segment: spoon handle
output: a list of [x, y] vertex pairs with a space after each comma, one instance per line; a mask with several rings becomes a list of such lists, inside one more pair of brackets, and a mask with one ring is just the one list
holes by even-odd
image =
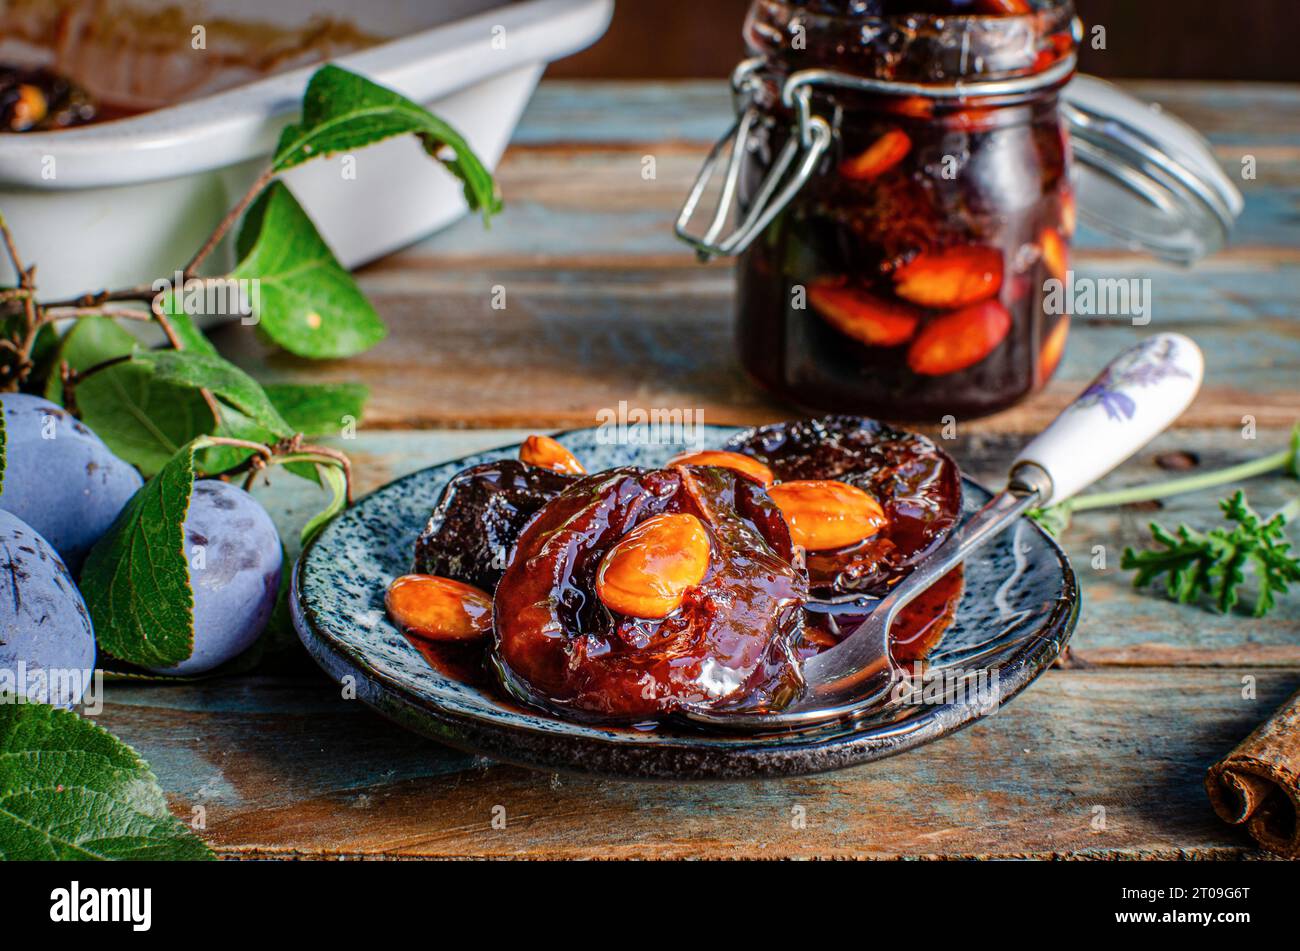
[[[1171, 424], [1193, 400], [1203, 377], [1203, 357], [1197, 345], [1185, 336], [1167, 333], [1153, 336], [1117, 356], [1079, 396], [1037, 437], [1024, 448], [1011, 467], [1009, 485], [976, 513], [877, 604], [869, 618], [837, 646], [810, 658], [803, 667], [809, 685], [834, 684], [854, 671], [871, 670], [888, 654], [888, 631], [901, 609], [1030, 509], [1063, 501], [1114, 469]], [[815, 702], [817, 691], [811, 691], [808, 703]]]
[[1180, 334], [1164, 333], [1152, 336], [1114, 358], [1098, 376], [1041, 434], [1024, 447], [1011, 468], [1013, 485], [1019, 476], [1032, 475], [1031, 485], [1039, 489], [1041, 506], [1061, 503], [1107, 474], [1164, 430], [1190, 405], [1200, 386], [1204, 370], [1203, 354], [1192, 340]]

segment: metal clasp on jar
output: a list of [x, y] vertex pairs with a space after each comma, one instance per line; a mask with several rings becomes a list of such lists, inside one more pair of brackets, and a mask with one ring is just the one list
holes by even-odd
[[[812, 94], [816, 86], [829, 86], [886, 95], [952, 100], [1018, 95], [1066, 81], [1075, 70], [1076, 58], [1072, 52], [1041, 73], [1008, 79], [929, 84], [891, 81], [857, 76], [827, 69], [807, 69], [790, 74], [781, 86], [781, 102], [795, 113], [797, 134], [789, 137], [756, 192], [745, 215], [724, 235], [724, 231], [734, 214], [742, 162], [748, 148], [750, 133], [763, 114], [755, 101], [761, 83], [762, 58], [745, 59], [734, 69], [731, 80], [737, 119], [731, 128], [711, 149], [675, 221], [675, 235], [693, 247], [701, 260], [741, 253], [767, 227], [812, 176], [834, 138], [832, 123], [812, 110]], [[725, 153], [726, 169], [716, 207], [706, 230], [701, 234], [692, 233], [688, 228]]]

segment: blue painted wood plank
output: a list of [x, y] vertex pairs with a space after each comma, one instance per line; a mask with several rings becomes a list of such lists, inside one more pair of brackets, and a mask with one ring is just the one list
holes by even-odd
[[[1298, 672], [1259, 671], [1255, 695], [1244, 698], [1240, 670], [1052, 670], [1026, 692], [983, 722], [916, 752], [875, 764], [820, 776], [747, 783], [626, 783], [533, 772], [474, 761], [412, 736], [349, 701], [325, 681], [251, 681], [242, 710], [202, 709], [215, 688], [116, 686], [99, 722], [139, 750], [154, 767], [175, 811], [189, 821], [202, 806], [203, 836], [223, 855], [235, 857], [827, 858], [972, 857], [1218, 858], [1258, 854], [1244, 835], [1213, 817], [1201, 783], [1206, 765], [1227, 751], [1300, 684]], [[172, 709], [157, 706], [159, 693], [175, 701]]]

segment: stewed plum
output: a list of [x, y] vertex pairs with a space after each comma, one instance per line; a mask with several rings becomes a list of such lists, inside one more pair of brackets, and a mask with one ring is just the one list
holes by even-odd
[[[433, 666], [461, 681], [499, 687], [526, 703], [580, 718], [638, 723], [685, 710], [772, 710], [800, 695], [802, 660], [834, 645], [868, 615], [874, 603], [952, 532], [961, 511], [961, 484], [956, 464], [929, 439], [860, 417], [834, 416], [762, 427], [739, 434], [722, 449], [682, 454], [660, 469], [625, 467], [583, 476], [568, 451], [530, 440], [522, 453], [534, 461], [561, 461], [556, 470], [511, 459], [472, 467], [451, 479], [418, 543], [414, 574], [395, 579], [386, 596], [389, 614]], [[955, 572], [906, 609], [891, 631], [897, 661], [907, 663], [925, 656], [951, 620], [961, 593], [961, 572]]]
[[442, 576], [465, 582], [490, 593], [495, 590], [525, 523], [545, 504], [575, 481], [571, 475], [509, 459], [474, 466], [454, 476], [442, 493], [416, 546], [415, 573]]
[[783, 484], [796, 480], [835, 480], [865, 491], [884, 509], [885, 521], [878, 531], [855, 544], [807, 552], [807, 567], [811, 589], [819, 597], [848, 594], [883, 595], [950, 534], [959, 522], [962, 500], [960, 472], [955, 462], [926, 436], [895, 429], [875, 420], [852, 416], [830, 416], [754, 428], [732, 438], [725, 448], [760, 459]]
[[[532, 703], [599, 718], [638, 720], [686, 709], [781, 706], [802, 688], [795, 651], [801, 631], [806, 581], [784, 520], [764, 489], [750, 478], [726, 468], [681, 466], [663, 470], [615, 469], [579, 480], [544, 506], [527, 526], [496, 592], [494, 659], [507, 688]], [[658, 520], [663, 537], [651, 550], [633, 551], [621, 565], [617, 600], [604, 589], [611, 562], [622, 542]], [[662, 592], [651, 591], [645, 568], [657, 564], [665, 571], [662, 587], [672, 598], [665, 613]], [[640, 584], [654, 597], [631, 598], [625, 587]], [[702, 568], [698, 552], [703, 543], [708, 558]]]

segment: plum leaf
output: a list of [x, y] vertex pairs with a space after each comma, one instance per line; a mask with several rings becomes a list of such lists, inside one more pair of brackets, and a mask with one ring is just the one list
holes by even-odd
[[157, 473], [183, 445], [200, 435], [211, 432], [214, 425], [212, 413], [198, 390], [158, 380], [148, 367], [128, 362], [106, 367], [83, 377], [75, 389], [78, 415], [106, 444], [114, 454], [137, 467], [146, 478]]
[[183, 527], [193, 490], [195, 450], [202, 446], [198, 439], [183, 446], [129, 502], [104, 537], [92, 548], [81, 574], [80, 585], [101, 648], [118, 659], [144, 667], [172, 667], [189, 658], [194, 650], [194, 598], [188, 575], [184, 548]]
[[283, 171], [316, 157], [361, 148], [398, 135], [415, 134], [427, 152], [461, 180], [469, 208], [481, 211], [485, 222], [502, 207], [493, 178], [457, 131], [416, 103], [361, 76], [334, 65], [324, 65], [312, 76], [304, 95], [301, 121], [284, 128], [272, 161], [276, 171]]
[[[368, 392], [362, 384], [269, 384], [264, 387], [266, 395], [296, 433], [311, 435], [337, 434], [350, 418], [355, 421], [360, 419]], [[275, 435], [247, 416], [227, 405], [221, 404], [221, 420], [215, 434], [268, 444], [275, 441]], [[252, 453], [247, 449], [219, 445], [202, 451], [200, 468], [207, 473], [225, 472], [244, 462]], [[317, 467], [310, 463], [292, 463], [284, 466], [286, 471], [312, 482], [320, 484]]]
[[52, 369], [46, 381], [44, 392], [46, 399], [63, 404], [63, 382], [60, 369], [65, 363], [71, 370], [80, 372], [112, 359], [130, 354], [138, 343], [135, 337], [111, 319], [103, 317], [87, 317], [78, 320], [59, 342]]
[[347, 424], [349, 416], [353, 422], [360, 421], [369, 390], [363, 384], [341, 383], [337, 384], [269, 384], [264, 387], [271, 401], [296, 431], [308, 435], [336, 435]]
[[252, 305], [259, 332], [272, 342], [297, 355], [316, 359], [348, 357], [361, 353], [384, 338], [387, 329], [348, 271], [340, 264], [288, 187], [276, 181], [258, 198], [245, 217], [236, 243], [240, 262], [230, 276], [260, 282]]
[[154, 774], [134, 750], [100, 727], [70, 711], [39, 704], [0, 704], [0, 859], [17, 860], [167, 860], [200, 860], [214, 858], [207, 846], [172, 816]]
[[278, 437], [293, 435], [293, 430], [275, 408], [260, 385], [232, 363], [214, 354], [190, 350], [150, 350], [134, 352], [131, 364], [150, 368], [158, 381], [196, 389], [206, 389], [250, 418]]

